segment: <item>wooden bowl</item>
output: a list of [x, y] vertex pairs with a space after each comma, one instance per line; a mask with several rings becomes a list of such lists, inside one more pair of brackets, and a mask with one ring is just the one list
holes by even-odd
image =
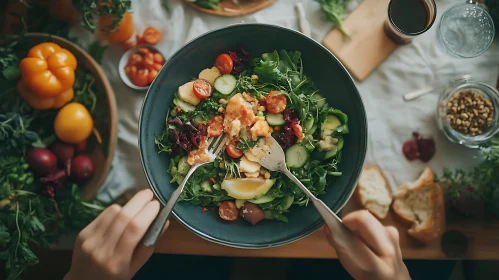
[[[44, 42], [53, 42], [68, 50], [73, 53], [77, 60], [78, 66], [87, 68], [96, 78], [95, 82], [98, 88], [103, 89], [103, 96], [99, 97], [96, 107], [105, 106], [104, 115], [102, 118], [94, 118], [94, 126], [100, 133], [103, 139], [103, 143], [95, 145], [92, 150], [88, 152], [95, 165], [95, 173], [92, 179], [84, 184], [82, 191], [82, 198], [89, 200], [95, 197], [99, 189], [104, 182], [109, 172], [116, 148], [117, 140], [117, 109], [115, 97], [113, 90], [105, 74], [99, 65], [84, 49], [72, 42], [61, 37], [43, 33], [29, 33], [25, 35], [27, 44], [34, 45]], [[90, 138], [95, 136], [91, 135]]]
[[254, 13], [269, 6], [277, 0], [240, 0], [240, 3], [236, 4], [231, 0], [222, 0], [216, 9], [207, 9], [200, 6], [188, 0], [184, 0], [185, 3], [194, 8], [202, 12], [210, 14], [219, 16], [230, 17], [241, 16], [249, 14]]

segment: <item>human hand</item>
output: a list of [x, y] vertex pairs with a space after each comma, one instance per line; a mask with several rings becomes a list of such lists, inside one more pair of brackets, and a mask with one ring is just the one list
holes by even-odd
[[342, 246], [334, 241], [333, 233], [325, 224], [324, 229], [328, 242], [335, 249], [339, 259], [342, 264], [352, 277], [358, 280], [368, 279], [387, 280], [395, 279], [400, 280], [407, 279], [411, 279], [402, 258], [401, 250], [399, 244], [399, 237], [397, 229], [391, 226], [385, 227], [371, 214], [366, 210], [361, 210], [350, 213], [343, 218], [343, 223], [355, 236], [353, 242], [359, 242], [358, 246], [355, 246], [361, 250], [354, 251], [347, 247]]
[[[154, 200], [152, 191], [147, 189], [137, 193], [125, 206], [121, 207], [116, 204], [112, 205], [106, 209], [91, 223], [79, 233], [75, 245], [70, 270], [64, 280], [92, 279], [97, 280], [104, 279], [108, 280], [131, 279], [152, 255], [154, 248], [144, 246], [141, 241], [149, 226], [158, 214], [160, 207], [159, 202]], [[165, 229], [169, 226], [167, 222]]]

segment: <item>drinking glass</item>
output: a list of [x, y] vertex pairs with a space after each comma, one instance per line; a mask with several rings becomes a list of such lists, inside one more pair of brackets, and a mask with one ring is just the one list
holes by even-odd
[[475, 57], [485, 52], [490, 46], [494, 38], [495, 30], [492, 18], [482, 5], [478, 4], [477, 1], [467, 1], [466, 3], [451, 7], [443, 14], [438, 28], [437, 37], [439, 44], [443, 51], [455, 57], [466, 58]]
[[[422, 34], [431, 28], [435, 20], [437, 11], [435, 1], [433, 0], [390, 0], [388, 7], [388, 17], [384, 24], [384, 29], [389, 38], [398, 44], [407, 44], [411, 42], [414, 37]], [[413, 24], [418, 22], [423, 24], [416, 27]]]

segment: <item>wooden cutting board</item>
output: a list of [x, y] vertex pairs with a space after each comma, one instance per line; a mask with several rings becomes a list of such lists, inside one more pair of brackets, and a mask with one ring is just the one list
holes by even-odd
[[365, 79], [396, 49], [398, 45], [391, 40], [385, 33], [383, 27], [384, 23], [388, 16], [388, 6], [389, 0], [364, 0], [344, 21], [344, 25], [350, 34], [350, 38], [343, 35], [338, 29], [334, 29], [327, 34], [323, 40], [323, 45], [331, 51], [345, 66], [356, 80], [361, 81]]

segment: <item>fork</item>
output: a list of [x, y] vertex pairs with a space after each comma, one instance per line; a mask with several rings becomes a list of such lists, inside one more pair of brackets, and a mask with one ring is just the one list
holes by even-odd
[[271, 143], [266, 155], [259, 160], [259, 164], [271, 171], [277, 171], [283, 173], [295, 183], [307, 196], [312, 202], [317, 210], [333, 233], [333, 240], [342, 248], [347, 248], [352, 251], [359, 250], [362, 245], [360, 242], [357, 242], [356, 238], [343, 224], [341, 219], [322, 201], [313, 195], [288, 169], [285, 162], [285, 155], [283, 150], [277, 141], [272, 137], [270, 137]]
[[209, 158], [208, 161], [192, 165], [181, 183], [173, 193], [163, 209], [162, 209], [148, 229], [142, 240], [142, 242], [145, 246], [150, 247], [154, 246], [160, 238], [167, 220], [170, 215], [172, 210], [183, 191], [187, 181], [196, 170], [200, 166], [214, 162], [216, 158], [223, 150], [229, 139], [226, 135], [222, 135], [216, 138], [212, 137], [207, 140], [207, 145], [205, 151]]

